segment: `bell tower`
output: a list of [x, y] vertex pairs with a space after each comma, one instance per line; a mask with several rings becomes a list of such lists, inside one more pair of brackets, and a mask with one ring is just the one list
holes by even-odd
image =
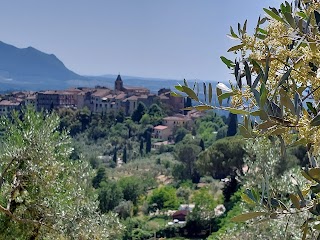
[[115, 91], [123, 91], [124, 87], [123, 89], [123, 82], [121, 78], [120, 73], [117, 77], [117, 78], [115, 82]]

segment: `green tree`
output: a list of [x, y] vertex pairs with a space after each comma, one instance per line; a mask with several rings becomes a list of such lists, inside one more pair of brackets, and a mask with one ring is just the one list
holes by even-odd
[[204, 141], [201, 139], [199, 145], [200, 146], [202, 151], [206, 150], [205, 149]]
[[184, 138], [189, 132], [186, 128], [182, 127], [180, 127], [176, 129], [174, 133], [175, 139], [175, 143], [177, 143], [183, 140]]
[[167, 186], [165, 186], [154, 190], [149, 198], [149, 205], [156, 204], [157, 208], [161, 210], [162, 209], [175, 209], [178, 207], [179, 203], [178, 198], [177, 200], [176, 192], [175, 188]]
[[217, 141], [211, 146], [204, 151], [199, 154], [199, 159], [197, 162], [197, 167], [200, 171], [204, 175], [208, 174], [216, 178], [224, 178], [233, 173], [237, 170], [241, 173], [243, 165], [245, 153], [244, 146], [244, 142], [242, 138], [236, 137], [229, 137], [227, 138], [221, 139]]
[[147, 109], [144, 103], [140, 102], [139, 102], [137, 107], [133, 112], [131, 118], [134, 122], [139, 122], [144, 114], [146, 113]]
[[115, 147], [113, 153], [113, 162], [116, 163], [117, 163], [117, 158], [118, 160], [117, 155], [117, 147]]
[[121, 189], [122, 189], [123, 197], [126, 201], [130, 201], [134, 204], [136, 204], [138, 200], [139, 196], [143, 194], [143, 189], [144, 183], [143, 185], [142, 179], [135, 176], [129, 176], [131, 177], [127, 177], [121, 178], [118, 182], [118, 183]]
[[125, 145], [123, 149], [123, 155], [122, 153], [123, 157], [123, 163], [127, 163], [127, 148]]
[[151, 131], [147, 131], [146, 136], [146, 152], [147, 154], [151, 152], [151, 145], [152, 147], [151, 142]]
[[130, 201], [121, 201], [118, 206], [117, 205], [114, 209], [114, 213], [115, 211], [119, 216], [121, 219], [125, 219], [129, 217], [132, 217], [133, 213], [133, 207], [134, 207], [132, 202]]
[[106, 213], [113, 210], [120, 202], [123, 198], [123, 194], [121, 189], [116, 182], [110, 181], [106, 181], [108, 182], [101, 182], [99, 190], [98, 198], [99, 202], [99, 208], [102, 213]]
[[[267, 17], [259, 18], [254, 31], [247, 31], [247, 21], [243, 24], [238, 24], [236, 32], [230, 27], [230, 36], [239, 41], [227, 51], [231, 52], [240, 53], [233, 61], [221, 56], [221, 59], [234, 74], [234, 83], [230, 88], [221, 82], [216, 87], [219, 102], [227, 98], [231, 98], [231, 108], [221, 107], [235, 114], [243, 114], [243, 121], [239, 128], [239, 132], [247, 138], [253, 138], [262, 139], [266, 137], [272, 139], [277, 138], [280, 142], [281, 157], [286, 157], [286, 146], [303, 144], [307, 148], [309, 159], [308, 165], [301, 173], [307, 182], [305, 191], [311, 193], [303, 196], [299, 182], [293, 177], [287, 181], [288, 187], [291, 181], [295, 183], [295, 191], [288, 194], [291, 201], [288, 205], [286, 214], [279, 213], [284, 206], [280, 201], [277, 192], [263, 186], [269, 186], [269, 177], [266, 171], [263, 177], [262, 188], [254, 198], [250, 198], [253, 190], [246, 191], [243, 197], [258, 209], [259, 213], [242, 215], [232, 219], [236, 221], [253, 219], [257, 221], [258, 217], [264, 220], [294, 215], [301, 224], [301, 233], [295, 230], [293, 236], [301, 235], [303, 239], [320, 237], [318, 222], [314, 223], [312, 219], [317, 219], [320, 215], [319, 211], [308, 210], [319, 208], [319, 200], [318, 189], [319, 175], [314, 173], [320, 171], [316, 159], [320, 152], [319, 136], [320, 132], [320, 118], [319, 111], [320, 93], [319, 81], [320, 73], [319, 69], [320, 57], [319, 50], [320, 46], [319, 41], [320, 10], [319, 1], [307, 1], [297, 0], [291, 4], [287, 1], [281, 4], [279, 8], [264, 8]], [[180, 90], [188, 93], [186, 94], [197, 101], [197, 95], [185, 86], [180, 86]], [[264, 193], [267, 197], [266, 204], [260, 204], [259, 198], [264, 199]], [[201, 107], [207, 109], [216, 108], [208, 103]], [[254, 114], [258, 123], [252, 124], [251, 120]], [[282, 237], [292, 237], [283, 232]], [[305, 211], [309, 211], [309, 216], [304, 215]], [[293, 221], [288, 219], [288, 225]], [[297, 212], [302, 213], [296, 216]]]
[[57, 115], [51, 114], [38, 113], [28, 107], [20, 113], [14, 112], [11, 118], [2, 118], [0, 128], [5, 130], [2, 136], [2, 147], [0, 157], [1, 182], [0, 187], [0, 239], [61, 239], [65, 238], [76, 239], [91, 239], [98, 238], [113, 239], [119, 235], [120, 226], [115, 216], [97, 214], [97, 208], [89, 177], [92, 172], [88, 164], [79, 160], [75, 162], [68, 159], [71, 150], [69, 137], [63, 132], [57, 131], [59, 124], [59, 119]]
[[[200, 153], [201, 149], [200, 147], [194, 144], [186, 144], [182, 143], [178, 145], [175, 151], [176, 151], [176, 154], [177, 160], [181, 162], [185, 167], [186, 168], [184, 168], [186, 172], [185, 174], [189, 180], [190, 179], [191, 179], [193, 174], [195, 171], [195, 165], [197, 158], [198, 154]], [[182, 168], [181, 171], [183, 170]]]
[[149, 114], [145, 113], [140, 120], [139, 123], [143, 125], [144, 126], [148, 125], [149, 123], [150, 125], [151, 119], [150, 117]]
[[140, 156], [144, 155], [143, 154], [144, 145], [144, 141], [142, 137], [140, 139], [140, 149], [139, 147]]
[[237, 114], [229, 113], [228, 121], [228, 125], [227, 136], [233, 136], [237, 134], [237, 124], [238, 126]]
[[92, 183], [93, 187], [97, 189], [98, 187], [99, 189], [100, 183], [104, 180], [106, 180], [106, 171], [104, 167], [100, 167], [97, 172], [96, 176], [93, 178]]

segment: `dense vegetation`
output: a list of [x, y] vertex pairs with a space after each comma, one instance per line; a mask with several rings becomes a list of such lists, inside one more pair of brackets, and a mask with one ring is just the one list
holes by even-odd
[[[232, 107], [212, 106], [212, 86], [204, 87], [204, 93], [209, 101], [205, 102], [199, 101], [196, 90], [190, 88], [186, 82], [183, 86], [176, 86], [177, 90], [182, 92], [201, 104], [195, 108], [202, 110], [220, 108], [230, 111], [230, 113], [243, 115], [243, 121], [239, 127], [239, 131], [245, 138], [253, 139], [254, 145], [251, 140], [246, 143], [253, 149], [258, 161], [248, 164], [248, 172], [255, 176], [255, 181], [247, 181], [251, 178], [245, 178], [244, 183], [248, 187], [241, 196], [250, 206], [247, 212], [231, 219], [235, 222], [249, 222], [264, 223], [245, 231], [236, 231], [224, 237], [232, 239], [241, 236], [251, 238], [320, 239], [319, 226], [319, 192], [320, 168], [317, 160], [319, 155], [319, 143], [318, 139], [320, 122], [319, 106], [320, 92], [319, 80], [320, 76], [319, 65], [320, 61], [319, 46], [320, 5], [319, 1], [297, 0], [292, 3], [286, 2], [282, 3], [279, 9], [270, 7], [263, 9], [266, 14], [264, 18], [259, 18], [253, 34], [247, 32], [247, 21], [243, 24], [238, 24], [237, 32], [230, 28], [230, 37], [238, 41], [237, 45], [231, 47], [228, 51], [237, 54], [234, 62], [222, 56], [221, 59], [233, 73], [235, 77], [235, 83], [228, 86], [222, 83], [218, 84], [216, 89], [220, 106], [224, 99], [229, 99]], [[308, 156], [303, 158], [303, 167], [300, 174], [289, 171], [294, 165], [290, 160], [295, 159], [288, 153], [297, 153], [297, 149], [289, 149], [296, 146], [300, 146], [298, 151], [304, 149]], [[265, 156], [268, 160], [259, 161], [260, 155]], [[260, 144], [271, 147], [265, 150]]]
[[[203, 87], [207, 103], [199, 101], [195, 89], [189, 88], [187, 81], [176, 89], [202, 105], [194, 106], [199, 110], [209, 110], [206, 115], [190, 124], [173, 129], [174, 144], [164, 145], [157, 149], [152, 149], [152, 131], [154, 126], [160, 124], [168, 111], [155, 103], [148, 108], [141, 102], [131, 116], [126, 116], [122, 113], [94, 114], [87, 109], [78, 110], [60, 109], [52, 113], [37, 113], [28, 108], [2, 119], [0, 127], [1, 136], [0, 175], [0, 239], [149, 239], [153, 237], [203, 239], [319, 239], [319, 215], [320, 169], [317, 162], [319, 151], [318, 137], [319, 129], [319, 71], [320, 57], [318, 47], [320, 16], [320, 3], [316, 1], [296, 1], [294, 6], [286, 2], [278, 9], [264, 9], [268, 17], [259, 20], [253, 36], [248, 35], [246, 28], [247, 23], [238, 26], [238, 34], [231, 28], [230, 36], [242, 42], [228, 50], [241, 53], [234, 62], [222, 57], [223, 62], [234, 72], [236, 83], [229, 88], [225, 84], [219, 83], [217, 89], [219, 103], [230, 97], [232, 107], [211, 106], [213, 86]], [[192, 211], [187, 211], [186, 218], [179, 221], [172, 219], [172, 213], [176, 214], [181, 205], [195, 204]], [[230, 111], [229, 118], [218, 116], [214, 111], [215, 107]], [[238, 113], [244, 116], [238, 124]], [[246, 78], [246, 85], [241, 81]]]

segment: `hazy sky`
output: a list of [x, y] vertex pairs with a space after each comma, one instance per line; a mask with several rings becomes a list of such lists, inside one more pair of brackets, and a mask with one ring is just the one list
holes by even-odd
[[246, 18], [249, 22], [247, 27], [253, 29], [263, 7], [279, 5], [280, 0], [226, 0], [222, 1], [214, 0], [72, 0], [54, 0], [50, 1], [38, 0], [31, 0], [25, 1], [12, 0], [8, 1], [0, 1], [0, 40], [18, 47], [26, 47], [31, 46], [48, 53], [53, 53], [64, 62], [67, 67], [80, 74], [92, 75], [115, 74], [119, 72], [124, 75], [181, 79], [185, 78], [191, 80], [195, 79], [225, 81], [229, 79], [228, 69], [224, 67], [219, 58], [235, 42], [226, 37], [230, 25], [236, 26], [238, 22], [243, 23]]

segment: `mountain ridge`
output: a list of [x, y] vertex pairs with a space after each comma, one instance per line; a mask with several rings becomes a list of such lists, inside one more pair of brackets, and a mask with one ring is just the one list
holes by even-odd
[[[61, 60], [54, 54], [48, 54], [30, 46], [25, 48], [20, 48], [0, 41], [0, 91], [15, 90], [32, 90], [63, 89], [71, 87], [93, 87], [99, 85], [101, 85], [113, 88], [117, 74], [106, 74], [98, 76], [83, 76], [78, 74], [67, 68]], [[178, 80], [174, 79], [166, 79], [154, 77], [145, 77], [121, 75], [125, 85], [130, 86], [144, 86], [154, 92], [164, 87], [171, 88], [179, 83], [182, 83], [182, 79]]]

